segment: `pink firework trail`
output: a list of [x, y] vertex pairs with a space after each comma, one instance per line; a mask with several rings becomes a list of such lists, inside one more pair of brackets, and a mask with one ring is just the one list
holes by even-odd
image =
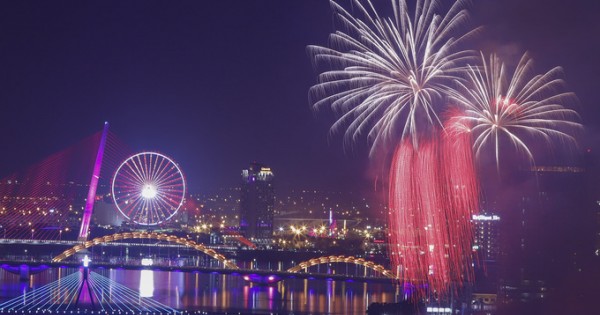
[[405, 139], [396, 148], [390, 171], [389, 213], [392, 266], [396, 266], [400, 279], [416, 288], [415, 298], [419, 298], [428, 292], [446, 293], [450, 282], [460, 283], [472, 280], [471, 258], [470, 254], [473, 234], [470, 219], [477, 209], [479, 196], [476, 173], [472, 156], [470, 134], [456, 129], [461, 127], [452, 117], [446, 124], [446, 130], [436, 138], [421, 140], [418, 149], [413, 146], [412, 141]]
[[383, 1], [353, 0], [351, 9], [346, 8], [336, 1], [329, 2], [340, 27], [330, 35], [330, 47], [308, 46], [315, 67], [324, 69], [318, 77], [319, 82], [310, 89], [309, 96], [314, 109], [328, 107], [339, 116], [331, 128], [331, 132], [343, 132], [346, 144], [354, 144], [358, 138], [365, 136], [371, 142], [370, 157], [395, 150], [389, 176], [389, 224], [392, 267], [406, 284], [414, 284], [419, 289], [414, 297], [422, 297], [424, 293], [434, 291], [441, 296], [448, 292], [448, 283], [454, 281], [461, 283], [472, 279], [471, 259], [471, 213], [478, 208], [478, 193], [471, 148], [471, 133], [460, 129], [456, 119], [449, 119], [443, 124], [441, 115], [447, 110], [447, 96], [456, 94], [456, 81], [463, 82], [468, 69], [464, 65], [474, 58], [470, 50], [460, 50], [466, 40], [477, 31], [468, 27], [468, 1], [418, 0], [391, 0], [385, 9]]
[[473, 281], [473, 276], [471, 266], [472, 260], [469, 254], [472, 250], [473, 233], [471, 221], [472, 215], [478, 213], [480, 204], [479, 195], [480, 197], [479, 184], [472, 149], [472, 140], [469, 126], [462, 123], [452, 109], [445, 125], [445, 131], [443, 135], [442, 150], [445, 154], [441, 157], [444, 167], [445, 184], [448, 204], [447, 214], [448, 218], [450, 244], [452, 244], [452, 268], [463, 275], [467, 281]]

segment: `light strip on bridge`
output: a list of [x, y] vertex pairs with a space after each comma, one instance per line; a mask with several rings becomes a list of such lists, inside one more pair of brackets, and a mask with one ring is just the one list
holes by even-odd
[[[0, 238], [0, 244], [14, 244], [37, 245], [62, 245], [71, 246], [83, 243], [79, 241], [53, 240], [42, 240], [20, 239], [4, 239]], [[163, 247], [174, 248], [188, 248], [190, 247], [178, 244], [162, 243], [158, 242], [154, 243], [142, 243], [120, 242], [112, 242], [108, 243], [102, 243], [93, 246], [141, 246]], [[204, 245], [206, 248], [216, 250], [238, 250], [238, 248], [234, 246], [210, 245]]]
[[[70, 292], [76, 292], [77, 285], [80, 281], [80, 277], [79, 273], [73, 273], [68, 276], [62, 278], [34, 290], [28, 292], [18, 297], [12, 299], [0, 305], [0, 312], [3, 313], [6, 311], [23, 311], [49, 308], [56, 311], [59, 311], [65, 300], [69, 300]], [[53, 299], [56, 303], [50, 303]]]
[[[0, 305], [0, 313], [13, 312], [26, 312], [33, 311], [55, 313], [60, 311], [73, 310], [76, 297], [83, 280], [82, 274], [78, 271], [39, 288], [35, 289], [1, 304]], [[90, 272], [89, 277], [89, 283], [93, 296], [94, 301], [102, 311], [109, 312], [116, 311], [138, 313], [180, 314], [180, 312], [168, 306], [147, 297], [140, 297], [140, 293], [95, 272]], [[83, 297], [88, 292], [82, 292]]]

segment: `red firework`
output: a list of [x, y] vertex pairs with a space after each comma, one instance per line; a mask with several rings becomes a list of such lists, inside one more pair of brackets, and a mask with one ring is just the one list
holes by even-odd
[[390, 171], [389, 213], [390, 217], [390, 237], [392, 264], [403, 281], [412, 285], [417, 289], [414, 297], [422, 297], [427, 291], [442, 294], [448, 291], [449, 282], [454, 282], [459, 285], [464, 281], [472, 281], [471, 248], [473, 235], [470, 220], [473, 214], [478, 208], [478, 186], [472, 153], [470, 136], [468, 128], [455, 119], [451, 118], [446, 122], [445, 131], [434, 138], [421, 140], [417, 150], [410, 139], [403, 140], [396, 148]]

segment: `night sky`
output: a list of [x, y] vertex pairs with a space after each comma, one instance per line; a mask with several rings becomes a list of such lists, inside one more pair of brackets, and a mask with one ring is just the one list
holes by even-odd
[[[329, 3], [323, 0], [219, 1], [61, 1], [5, 1], [0, 4], [0, 146], [0, 177], [37, 162], [100, 130], [104, 121], [110, 121], [112, 132], [135, 151], [155, 150], [173, 157], [182, 167], [191, 186], [200, 190], [238, 185], [242, 169], [255, 160], [273, 167], [280, 188], [320, 188], [330, 190], [367, 190], [374, 185], [364, 146], [353, 152], [344, 152], [341, 137], [327, 133], [334, 117], [326, 111], [312, 113], [307, 98], [309, 87], [316, 82], [317, 75], [305, 50], [308, 44], [326, 45], [328, 34], [336, 29]], [[521, 0], [477, 0], [472, 6], [473, 26], [485, 26], [472, 45], [474, 49], [495, 50], [506, 56], [520, 56], [526, 49], [535, 58], [538, 73], [562, 65], [570, 89], [578, 95], [579, 103], [574, 105], [581, 114], [587, 130], [581, 141], [581, 150], [599, 151], [600, 110], [598, 92], [600, 78], [599, 3], [595, 1]]]

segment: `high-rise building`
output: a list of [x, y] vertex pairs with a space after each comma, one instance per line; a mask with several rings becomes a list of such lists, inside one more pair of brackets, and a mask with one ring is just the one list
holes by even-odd
[[489, 213], [484, 212], [484, 213], [476, 215], [472, 218], [475, 230], [474, 245], [474, 249], [478, 254], [478, 258], [484, 261], [496, 261], [500, 253], [499, 238], [499, 232], [500, 228], [499, 224], [500, 220], [500, 215]]
[[240, 204], [240, 231], [242, 235], [257, 244], [269, 245], [272, 241], [273, 229], [274, 206], [275, 200], [273, 182], [274, 175], [270, 168], [257, 163], [252, 163], [249, 168], [242, 171], [242, 181]]
[[[503, 195], [506, 202], [502, 206], [501, 240], [502, 248], [499, 260], [501, 267], [501, 279], [499, 289], [499, 300], [506, 306], [515, 306], [536, 305], [547, 308], [556, 308], [560, 297], [560, 288], [573, 287], [580, 294], [585, 291], [584, 286], [575, 285], [595, 271], [587, 265], [592, 252], [591, 226], [593, 202], [587, 193], [585, 168], [569, 166], [535, 166], [529, 171], [514, 175], [510, 188]], [[541, 308], [535, 312], [542, 313]]]
[[486, 210], [477, 215], [473, 215], [472, 220], [474, 228], [474, 240], [473, 249], [476, 254], [476, 262], [474, 270], [475, 274], [475, 281], [473, 285], [471, 304], [471, 309], [474, 314], [493, 314], [496, 309], [497, 292], [498, 282], [498, 266], [497, 261], [500, 255], [500, 227], [501, 219], [497, 212], [493, 212]]

